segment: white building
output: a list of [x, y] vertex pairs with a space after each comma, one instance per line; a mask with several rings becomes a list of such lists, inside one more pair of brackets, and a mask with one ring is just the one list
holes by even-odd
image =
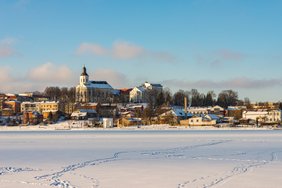
[[163, 88], [164, 87], [160, 84], [154, 84], [147, 82], [146, 82], [142, 85], [145, 89], [152, 90], [153, 89], [158, 91], [161, 92]]
[[196, 116], [189, 118], [190, 119], [180, 121], [181, 126], [182, 125], [197, 126], [212, 126], [216, 125], [216, 120], [211, 120], [201, 117]]
[[40, 110], [39, 102], [22, 102], [21, 107], [21, 112], [32, 112], [36, 111], [39, 112]]
[[109, 102], [109, 101], [112, 97], [114, 90], [111, 85], [110, 85], [105, 81], [89, 81], [89, 77], [86, 70], [86, 68], [84, 65], [80, 78], [80, 82], [78, 86], [77, 84], [76, 91], [76, 102], [88, 103], [89, 102]]
[[281, 121], [281, 111], [277, 110], [259, 110], [255, 111], [243, 111], [242, 117], [245, 119], [249, 119], [254, 120], [259, 122], [268, 123], [277, 123]]
[[209, 108], [207, 107], [189, 107], [191, 108], [187, 108], [187, 112], [188, 112], [194, 115], [205, 115], [209, 113]]
[[148, 82], [145, 82], [145, 83], [138, 87], [135, 87], [130, 91], [129, 96], [129, 100], [130, 102], [139, 103], [146, 102], [146, 95], [149, 90], [156, 90], [158, 93], [162, 91], [163, 87], [161, 84], [152, 84]]
[[130, 97], [129, 101], [131, 102], [138, 103], [142, 103], [145, 99], [145, 88], [141, 87], [134, 87], [130, 92], [129, 97]]
[[187, 111], [192, 114], [195, 115], [200, 115], [215, 114], [223, 114], [224, 112], [224, 108], [221, 107], [217, 105], [216, 106], [210, 107], [193, 107], [187, 108]]

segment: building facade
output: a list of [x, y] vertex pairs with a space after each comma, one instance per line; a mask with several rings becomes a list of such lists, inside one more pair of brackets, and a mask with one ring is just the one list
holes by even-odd
[[47, 101], [45, 102], [23, 102], [21, 105], [21, 112], [41, 112], [39, 113], [46, 112], [58, 112], [60, 107], [59, 102], [53, 101]]
[[279, 110], [258, 110], [256, 111], [243, 111], [242, 117], [245, 119], [248, 119], [260, 122], [261, 123], [277, 123], [281, 122], [281, 111]]
[[131, 102], [138, 103], [147, 102], [146, 97], [148, 91], [153, 90], [157, 91], [157, 93], [158, 93], [162, 92], [163, 88], [164, 87], [160, 84], [152, 84], [148, 82], [145, 82], [145, 83], [138, 87], [135, 87], [130, 91], [129, 96], [129, 101]]

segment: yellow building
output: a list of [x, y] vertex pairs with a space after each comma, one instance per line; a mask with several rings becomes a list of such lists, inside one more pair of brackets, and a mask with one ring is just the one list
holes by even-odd
[[21, 103], [18, 101], [4, 101], [4, 103], [3, 103], [6, 109], [7, 108], [8, 108], [12, 110], [14, 115], [15, 114], [16, 114], [20, 112], [21, 107]]
[[55, 111], [59, 111], [59, 102], [51, 101], [47, 101], [45, 102], [40, 102], [39, 105], [40, 112], [46, 111], [50, 111], [54, 112]]
[[53, 101], [45, 101], [43, 102], [23, 102], [21, 106], [21, 111], [24, 112], [31, 112], [36, 111], [42, 113], [43, 111], [47, 112], [51, 111], [54, 112], [59, 111], [60, 107], [60, 106], [59, 102]]

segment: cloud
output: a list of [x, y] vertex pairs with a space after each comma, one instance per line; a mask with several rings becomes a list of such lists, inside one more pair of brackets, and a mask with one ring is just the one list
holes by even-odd
[[219, 59], [233, 61], [240, 61], [244, 59], [245, 59], [246, 55], [242, 53], [237, 52], [229, 50], [230, 49], [222, 49], [218, 51], [217, 52], [216, 54]]
[[[0, 93], [4, 92], [5, 93], [11, 93], [19, 91], [26, 91], [27, 86], [26, 83], [25, 79], [23, 77], [14, 75], [13, 74], [12, 68], [8, 66], [4, 66], [6, 67], [0, 67], [0, 81], [1, 79], [0, 85], [0, 89], [1, 87]], [[31, 84], [30, 86], [32, 86]]]
[[2, 84], [6, 84], [4, 83], [9, 82], [14, 81], [14, 80], [11, 74], [11, 68], [6, 66], [5, 67], [1, 67], [0, 70], [0, 78], [1, 82], [0, 83]]
[[221, 49], [213, 52], [209, 52], [204, 54], [200, 54], [196, 55], [195, 59], [198, 64], [209, 64], [214, 66], [221, 65], [225, 63], [234, 62], [241, 62], [245, 60], [247, 56], [246, 54], [239, 52], [234, 51], [229, 49]]
[[[49, 86], [68, 87], [74, 87], [79, 83], [80, 69], [79, 72], [73, 71], [66, 65], [57, 65], [51, 62], [47, 62], [29, 70], [20, 75], [14, 74], [12, 67], [6, 66], [0, 67], [0, 92], [9, 93], [19, 93], [29, 91], [44, 91], [45, 88]], [[93, 72], [89, 71], [88, 72], [90, 75], [90, 80], [104, 80], [106, 81], [115, 88], [122, 88], [128, 86], [129, 80], [126, 75], [117, 71], [110, 69], [98, 69]]]
[[82, 43], [77, 50], [77, 54], [81, 55], [86, 54], [91, 54], [89, 55], [94, 54], [100, 56], [106, 55], [108, 54], [108, 50], [97, 44], [83, 43]]
[[241, 89], [258, 89], [269, 88], [277, 86], [282, 86], [282, 79], [257, 79], [259, 80], [242, 77], [241, 78], [237, 78], [221, 81], [202, 80], [194, 81], [186, 81], [173, 79], [171, 80], [167, 80], [163, 82], [164, 84], [170, 87], [187, 88], [199, 88], [220, 89], [234, 89], [232, 88]]
[[48, 86], [65, 86], [70, 87], [75, 86], [78, 82], [79, 78], [79, 74], [76, 74], [70, 70], [67, 66], [63, 65], [56, 65], [50, 62], [48, 62], [23, 73], [22, 75], [17, 75], [12, 71], [12, 67], [0, 67], [0, 88], [1, 88], [0, 92], [9, 92], [14, 93], [30, 91], [43, 91]]
[[173, 55], [167, 52], [154, 51], [146, 49], [138, 45], [123, 41], [117, 41], [113, 43], [111, 48], [106, 48], [100, 45], [101, 44], [91, 43], [83, 43], [77, 48], [76, 53], [78, 55], [92, 55], [97, 56], [110, 57], [114, 59], [121, 60], [152, 60], [160, 62], [174, 62], [176, 59]]
[[145, 49], [139, 46], [125, 42], [115, 42], [113, 45], [113, 47], [112, 52], [114, 57], [118, 59], [132, 59], [141, 57], [141, 56], [146, 54]]
[[0, 41], [0, 58], [5, 58], [14, 56], [18, 53], [13, 49], [13, 45], [14, 45], [16, 40], [12, 38], [5, 38], [1, 40]]
[[99, 80], [105, 80], [111, 85], [115, 88], [123, 88], [128, 86], [129, 81], [125, 74], [115, 71], [111, 69], [98, 69], [93, 72], [93, 76], [90, 77], [90, 79]]
[[63, 65], [58, 66], [50, 62], [48, 62], [32, 69], [28, 72], [27, 78], [33, 81], [40, 82], [59, 83], [64, 83], [69, 82], [70, 79], [71, 81], [72, 73], [72, 72], [67, 66]]
[[16, 55], [15, 54], [14, 50], [12, 48], [3, 46], [0, 46], [0, 58], [9, 57]]

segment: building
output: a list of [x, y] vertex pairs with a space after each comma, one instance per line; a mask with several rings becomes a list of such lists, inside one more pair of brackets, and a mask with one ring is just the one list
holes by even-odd
[[42, 102], [39, 102], [39, 111], [41, 112], [45, 111], [43, 112], [55, 112], [59, 111], [59, 102], [55, 101], [46, 101]]
[[204, 119], [208, 120], [212, 121], [210, 120], [215, 120], [217, 124], [218, 123], [221, 123], [222, 121], [222, 119], [218, 116], [214, 114], [208, 114], [204, 116]]
[[123, 89], [119, 89], [119, 102], [124, 103], [128, 103], [129, 101], [130, 96], [130, 92], [131, 92], [133, 88], [121, 88]]
[[205, 115], [209, 114], [224, 115], [225, 113], [225, 112], [224, 108], [221, 107], [217, 105], [216, 106], [210, 107], [193, 107], [187, 108], [187, 112], [188, 112], [194, 115]]
[[145, 88], [144, 88], [140, 86], [138, 87], [134, 87], [130, 92], [129, 97], [129, 101], [132, 102], [137, 103], [141, 103], [145, 101]]
[[227, 110], [225, 115], [228, 117], [234, 117], [235, 120], [238, 120], [242, 118], [242, 114], [244, 110], [247, 110], [247, 107], [245, 106], [228, 106]]
[[87, 72], [86, 67], [84, 66], [80, 77], [80, 81], [76, 88], [76, 102], [84, 103], [93, 102], [111, 102], [111, 101], [113, 97], [114, 90], [111, 85], [110, 85], [105, 81], [90, 81]]
[[21, 103], [18, 101], [4, 101], [3, 104], [4, 107], [12, 110], [12, 113], [15, 114], [19, 113], [21, 110]]
[[0, 98], [0, 116], [2, 114], [3, 104], [3, 102], [4, 100]]
[[180, 121], [188, 118], [192, 116], [193, 115], [189, 113], [185, 114], [185, 112], [181, 109], [171, 109], [159, 115], [159, 119], [160, 123], [178, 124], [179, 124]]
[[41, 112], [39, 113], [46, 112], [55, 112], [59, 111], [60, 107], [60, 106], [59, 102], [53, 101], [45, 101], [43, 102], [23, 102], [21, 105], [21, 112]]
[[2, 111], [2, 116], [13, 116], [14, 115], [14, 111], [10, 108], [3, 108]]
[[71, 119], [76, 120], [88, 120], [90, 118], [98, 118], [98, 116], [96, 110], [90, 109], [81, 109], [74, 111], [71, 115]]
[[255, 111], [243, 111], [242, 115], [243, 119], [250, 120], [252, 120], [258, 123], [267, 124], [275, 124], [281, 122], [281, 111], [279, 110], [259, 110]]
[[130, 91], [129, 96], [129, 101], [131, 102], [138, 103], [147, 102], [146, 97], [148, 91], [153, 90], [157, 92], [158, 93], [162, 92], [163, 88], [164, 87], [160, 84], [152, 84], [148, 82], [146, 82], [140, 86], [136, 87], [135, 87]]
[[31, 101], [36, 102], [49, 101], [50, 99], [50, 98], [38, 92], [24, 92], [26, 93], [22, 93], [18, 95], [18, 100], [23, 101], [21, 102], [26, 101]]
[[35, 112], [24, 112], [23, 115], [23, 123], [26, 124], [30, 124], [35, 125], [40, 123], [43, 122], [43, 115], [38, 112], [34, 111]]
[[103, 104], [100, 104], [97, 110], [99, 116], [101, 117], [110, 118], [114, 118], [118, 115], [118, 111], [117, 104], [105, 103], [101, 103]]
[[93, 110], [98, 111], [98, 110], [100, 106], [100, 104], [98, 103], [83, 103], [81, 104], [80, 102], [78, 105], [77, 103], [76, 109], [83, 109], [88, 110], [89, 109]]
[[119, 119], [118, 118], [117, 125], [118, 127], [122, 127], [133, 126], [142, 125], [142, 121], [141, 118], [129, 118], [131, 117], [127, 118], [123, 117]]
[[220, 106], [216, 105], [217, 106], [214, 106], [209, 109], [209, 113], [213, 114], [220, 115], [224, 116], [225, 114], [225, 109]]
[[187, 112], [188, 112], [194, 115], [204, 115], [209, 114], [209, 110], [210, 111], [208, 107], [189, 107], [191, 108], [187, 108]]
[[216, 120], [210, 120], [202, 117], [194, 116], [193, 117], [186, 120], [181, 120], [180, 123], [181, 125], [190, 126], [212, 126], [216, 125]]
[[267, 102], [260, 102], [258, 103], [252, 103], [250, 106], [252, 107], [250, 108], [256, 110], [261, 109], [266, 109], [271, 110], [278, 109], [279, 107], [279, 103]]
[[146, 81], [142, 86], [146, 89], [151, 90], [158, 90], [156, 91], [161, 92], [163, 90], [163, 86], [160, 84], [153, 84]]
[[36, 111], [34, 112], [39, 112], [40, 110], [39, 103], [37, 102], [22, 102], [21, 107], [21, 112], [32, 112]]

